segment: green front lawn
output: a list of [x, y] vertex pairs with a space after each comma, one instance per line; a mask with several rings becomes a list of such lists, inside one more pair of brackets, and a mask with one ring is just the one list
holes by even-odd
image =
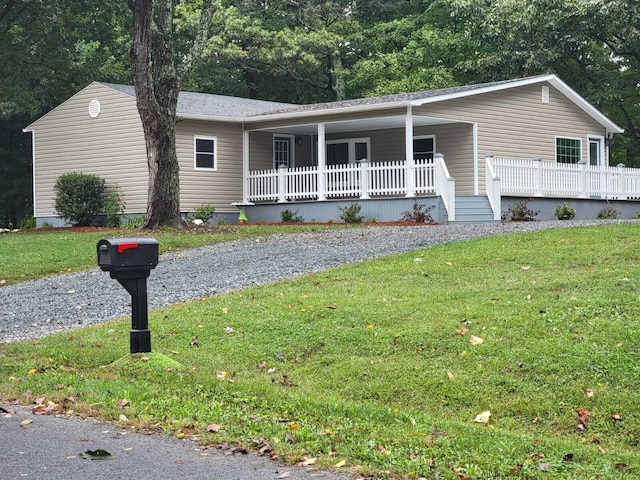
[[622, 224], [511, 235], [446, 245], [355, 265], [150, 312], [153, 355], [128, 357], [130, 320], [126, 320], [28, 342], [0, 346], [0, 398], [55, 411], [69, 410], [115, 421], [125, 414], [124, 426], [155, 428], [180, 437], [197, 435], [203, 442], [263, 448], [286, 462], [304, 462], [372, 478], [507, 479], [603, 479], [640, 477], [640, 389], [639, 224]]
[[161, 253], [197, 247], [236, 239], [275, 234], [282, 234], [340, 228], [349, 228], [344, 224], [319, 225], [307, 224], [284, 224], [275, 226], [255, 224], [256, 225], [222, 225], [205, 228], [194, 228], [181, 232], [171, 229], [145, 231], [134, 228], [104, 229], [87, 232], [77, 232], [70, 229], [36, 229], [0, 235], [0, 282], [10, 284], [42, 277], [97, 267], [96, 244], [101, 238], [150, 236], [159, 240]]

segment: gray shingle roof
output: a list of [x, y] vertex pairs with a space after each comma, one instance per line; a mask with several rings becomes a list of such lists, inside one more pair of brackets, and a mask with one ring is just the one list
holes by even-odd
[[[178, 99], [177, 112], [180, 115], [199, 115], [209, 117], [218, 117], [241, 118], [253, 115], [262, 114], [270, 111], [290, 108], [296, 106], [293, 104], [264, 101], [220, 95], [191, 92], [180, 92]], [[111, 88], [132, 97], [135, 97], [135, 90], [133, 86], [99, 82], [105, 86]]]
[[265, 112], [267, 114], [274, 114], [317, 111], [361, 106], [368, 105], [380, 105], [388, 103], [407, 102], [411, 101], [455, 94], [505, 84], [512, 83], [518, 80], [508, 80], [503, 81], [461, 86], [425, 91], [387, 95], [383, 96], [339, 101], [322, 103], [305, 105], [295, 105], [276, 110]]

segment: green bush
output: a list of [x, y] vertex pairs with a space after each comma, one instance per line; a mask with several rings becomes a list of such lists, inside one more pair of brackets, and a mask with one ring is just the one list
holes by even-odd
[[433, 223], [434, 221], [429, 212], [436, 206], [431, 206], [425, 209], [426, 205], [421, 204], [416, 201], [413, 205], [413, 211], [406, 211], [402, 213], [402, 220], [405, 221], [420, 223]]
[[575, 209], [568, 205], [566, 202], [561, 205], [556, 206], [555, 215], [558, 220], [571, 220], [575, 218]]
[[187, 220], [192, 221], [196, 219], [199, 219], [206, 223], [213, 217], [216, 208], [211, 205], [202, 205], [195, 208], [193, 212], [187, 215]]
[[355, 203], [347, 207], [338, 207], [339, 211], [341, 211], [340, 217], [345, 223], [350, 224], [355, 224], [362, 223], [364, 217], [359, 215], [361, 209], [361, 205]]
[[120, 227], [122, 223], [122, 216], [124, 213], [124, 203], [122, 199], [120, 187], [117, 185], [113, 185], [107, 189], [108, 191], [105, 196], [104, 208], [104, 212], [106, 215], [107, 226], [112, 227]]
[[281, 221], [284, 223], [299, 223], [304, 221], [303, 217], [298, 214], [298, 209], [294, 212], [288, 209], [286, 209], [281, 211]]
[[541, 212], [538, 210], [533, 210], [528, 207], [528, 201], [522, 200], [510, 205], [507, 211], [503, 212], [502, 217], [502, 221], [535, 221], [535, 217]]
[[83, 226], [90, 225], [96, 216], [102, 212], [104, 207], [105, 180], [95, 175], [85, 174], [73, 172], [59, 176], [54, 187], [56, 193], [54, 205], [56, 212], [61, 216], [75, 225]]

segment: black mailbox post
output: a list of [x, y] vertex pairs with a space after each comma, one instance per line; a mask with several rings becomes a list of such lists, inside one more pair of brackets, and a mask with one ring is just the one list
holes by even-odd
[[150, 238], [116, 238], [112, 239], [102, 239], [97, 244], [97, 250], [98, 264], [103, 271], [109, 271], [111, 277], [117, 280], [127, 291], [131, 295], [132, 303], [132, 329], [130, 335], [130, 353], [151, 352], [151, 337], [148, 322], [147, 279], [150, 274], [150, 270], [157, 266], [159, 255], [159, 244], [157, 240]]

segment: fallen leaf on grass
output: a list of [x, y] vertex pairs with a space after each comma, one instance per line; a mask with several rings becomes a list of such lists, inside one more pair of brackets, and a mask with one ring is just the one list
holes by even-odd
[[532, 267], [529, 265], [525, 266], [523, 266], [520, 268], [524, 271], [527, 271]]
[[619, 414], [615, 413], [611, 413], [610, 416], [614, 421], [622, 421], [622, 416]]
[[335, 468], [340, 468], [344, 466], [345, 464], [346, 466], [346, 460], [343, 460], [339, 462], [334, 465]]
[[551, 465], [548, 463], [539, 462], [536, 464], [536, 468], [540, 471], [546, 472], [551, 471]]
[[578, 422], [577, 428], [582, 431], [586, 429], [587, 426], [586, 423], [591, 413], [583, 407], [579, 407], [578, 414], [577, 418]]
[[317, 460], [315, 457], [312, 457], [300, 463], [301, 466], [309, 466], [315, 464]]
[[463, 336], [468, 332], [468, 328], [463, 326], [464, 327], [461, 327], [456, 330], [456, 334], [459, 335]]
[[117, 402], [117, 406], [122, 409], [129, 406], [130, 404], [130, 402], [126, 399], [121, 399]]
[[474, 420], [475, 424], [476, 423], [488, 424], [490, 420], [491, 415], [492, 415], [490, 411], [484, 411], [476, 416]]
[[469, 343], [472, 345], [478, 345], [482, 344], [484, 340], [480, 337], [479, 337], [472, 335], [470, 337]]
[[584, 394], [587, 398], [591, 398], [594, 394], [595, 392], [591, 389], [587, 389], [583, 390]]
[[446, 373], [450, 381], [451, 379], [451, 381], [455, 380], [455, 376], [452, 372], [448, 371]]
[[223, 428], [219, 425], [215, 424], [211, 424], [207, 426], [207, 431], [215, 433], [221, 431], [222, 429]]
[[232, 327], [228, 326], [226, 327], [225, 327], [223, 331], [227, 334], [231, 334], [235, 332], [235, 331]]

